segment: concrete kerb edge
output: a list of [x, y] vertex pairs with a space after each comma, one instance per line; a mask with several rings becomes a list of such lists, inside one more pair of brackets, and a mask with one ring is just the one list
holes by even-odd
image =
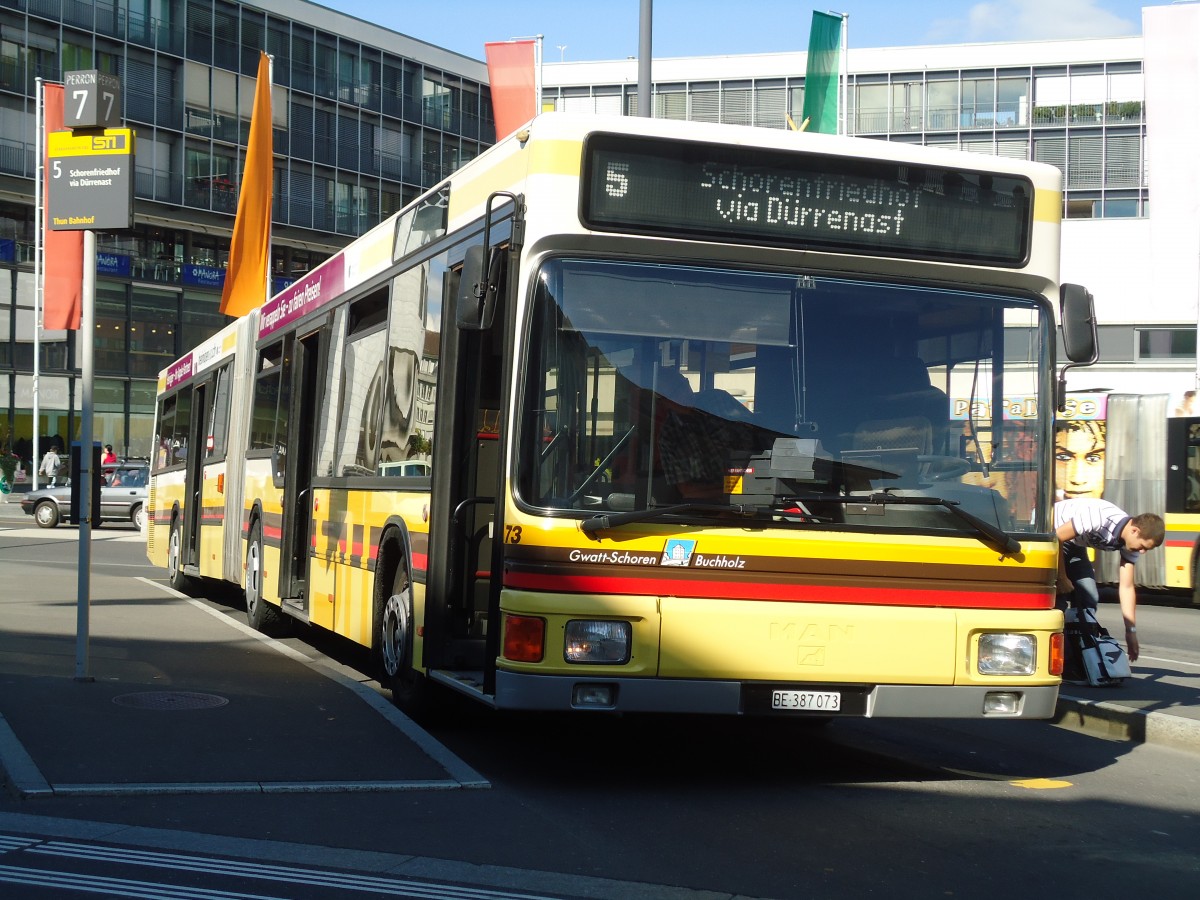
[[53, 789], [10, 727], [5, 718], [0, 713], [0, 772], [3, 776], [3, 783], [8, 792], [17, 799], [21, 798], [53, 794]]
[[1060, 694], [1054, 724], [1139, 743], [1147, 743], [1195, 752], [1200, 749], [1200, 720], [1186, 718], [1155, 710], [1146, 711], [1134, 709], [1108, 700], [1094, 700]]

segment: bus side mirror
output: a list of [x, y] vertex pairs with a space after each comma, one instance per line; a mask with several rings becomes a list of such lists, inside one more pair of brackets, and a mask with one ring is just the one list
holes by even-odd
[[1065, 410], [1066, 400], [1066, 372], [1073, 367], [1091, 365], [1098, 360], [1098, 344], [1096, 320], [1092, 295], [1082, 286], [1074, 284], [1061, 284], [1060, 289], [1060, 315], [1064, 352], [1069, 362], [1060, 369], [1057, 385], [1056, 408], [1061, 412]]
[[1074, 284], [1062, 284], [1060, 288], [1060, 317], [1065, 355], [1073, 364], [1086, 365], [1096, 362], [1098, 355], [1098, 347], [1093, 297], [1084, 287]]
[[485, 245], [478, 244], [468, 247], [459, 281], [458, 294], [456, 300], [456, 323], [459, 329], [471, 331], [485, 331], [491, 327], [494, 317], [497, 296], [503, 281], [503, 264], [505, 253], [501, 248], [491, 248], [490, 255]]

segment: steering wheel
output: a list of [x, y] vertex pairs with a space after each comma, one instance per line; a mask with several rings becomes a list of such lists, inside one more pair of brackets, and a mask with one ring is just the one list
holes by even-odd
[[917, 459], [924, 472], [935, 481], [949, 480], [960, 477], [970, 471], [970, 462], [966, 459], [960, 457], [941, 455], [919, 455]]

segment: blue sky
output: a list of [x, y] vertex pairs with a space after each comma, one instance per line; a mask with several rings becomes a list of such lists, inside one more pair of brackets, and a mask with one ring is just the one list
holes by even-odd
[[[615, 59], [637, 55], [640, 0], [390, 0], [324, 0], [323, 5], [480, 60], [484, 42], [543, 34], [546, 61], [576, 61]], [[849, 13], [848, 37], [851, 48], [975, 42], [1103, 37], [1141, 34], [1141, 6], [1157, 4], [1151, 0], [987, 0], [973, 3], [942, 0], [842, 0], [837, 12]], [[653, 0], [653, 56], [660, 57], [797, 51], [806, 49], [812, 10], [831, 11], [831, 7], [779, 0]]]

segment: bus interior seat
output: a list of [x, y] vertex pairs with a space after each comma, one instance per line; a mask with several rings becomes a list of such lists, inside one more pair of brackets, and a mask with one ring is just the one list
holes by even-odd
[[[873, 377], [874, 397], [860, 413], [859, 422], [908, 419], [916, 417], [923, 418], [931, 430], [928, 444], [922, 444], [921, 454], [945, 454], [950, 421], [950, 404], [947, 394], [932, 384], [927, 366], [917, 355], [880, 360], [879, 374]], [[862, 426], [857, 426], [852, 441], [856, 449], [865, 449], [858, 446], [857, 432]]]

